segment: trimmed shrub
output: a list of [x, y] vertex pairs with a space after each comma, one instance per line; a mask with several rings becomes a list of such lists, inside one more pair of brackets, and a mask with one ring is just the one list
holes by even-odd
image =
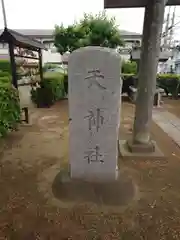
[[122, 74], [123, 85], [122, 86], [122, 93], [127, 93], [129, 95], [131, 92], [130, 87], [129, 89], [130, 86], [137, 87], [137, 76], [136, 76], [132, 74]]
[[157, 86], [164, 89], [167, 95], [170, 93], [170, 95], [171, 93], [173, 98], [177, 98], [178, 96], [179, 91], [180, 93], [180, 75], [172, 74], [158, 74], [157, 77]]
[[64, 75], [63, 75], [59, 73], [53, 73], [55, 72], [51, 73], [48, 73], [44, 74], [44, 76], [43, 81], [40, 82], [40, 86], [36, 88], [32, 89], [31, 94], [31, 98], [33, 102], [37, 104], [38, 107], [49, 107], [55, 102], [63, 98], [65, 94], [64, 87]]
[[135, 62], [127, 61], [123, 61], [122, 66], [122, 73], [127, 74], [137, 74], [137, 63]]
[[3, 77], [7, 77], [11, 78], [11, 76], [9, 72], [6, 72], [0, 71], [0, 78]]
[[11, 73], [10, 61], [6, 60], [0, 60], [0, 71], [4, 72], [8, 72], [10, 75]]
[[0, 70], [0, 84], [3, 83], [11, 83], [11, 79], [12, 79], [10, 74], [7, 72], [1, 72]]
[[64, 89], [66, 96], [68, 93], [68, 74], [64, 74]]
[[9, 77], [5, 76], [6, 77], [0, 77], [0, 84], [9, 83], [11, 82]]
[[53, 105], [54, 101], [52, 91], [50, 89], [44, 88], [38, 87], [40, 88], [33, 89], [31, 92], [31, 98], [33, 102], [37, 104], [37, 107], [41, 108], [42, 107], [51, 107], [49, 106]]
[[20, 109], [20, 105], [18, 93], [17, 89], [16, 89], [9, 83], [4, 83], [0, 84], [0, 137], [4, 137], [9, 131], [15, 129], [20, 121], [21, 113]]
[[[164, 89], [167, 95], [170, 93], [170, 95], [171, 93], [173, 98], [177, 98], [180, 91], [180, 75], [172, 74], [158, 74], [157, 76], [157, 80], [156, 85], [161, 88]], [[130, 86], [137, 87], [138, 79], [136, 75], [130, 74], [122, 74], [123, 85], [122, 88], [122, 93], [126, 93], [129, 94], [130, 90], [129, 88]]]

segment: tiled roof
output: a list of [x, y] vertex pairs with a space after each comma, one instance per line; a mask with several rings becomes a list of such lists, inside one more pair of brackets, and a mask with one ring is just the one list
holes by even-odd
[[20, 33], [10, 29], [5, 28], [1, 35], [0, 36], [0, 41], [3, 42], [7, 42], [11, 40], [17, 46], [22, 47], [26, 47], [33, 50], [34, 49], [45, 49], [45, 46], [40, 42]]
[[[39, 36], [44, 37], [42, 36], [47, 37], [45, 36], [49, 37], [53, 35], [53, 33], [54, 29], [14, 29], [14, 31], [19, 32], [21, 34], [28, 36], [37, 37]], [[125, 31], [127, 30], [120, 30], [121, 35], [124, 36], [129, 36], [133, 35], [134, 36], [141, 37], [141, 34], [140, 33]], [[0, 30], [0, 35], [3, 31], [4, 30]]]

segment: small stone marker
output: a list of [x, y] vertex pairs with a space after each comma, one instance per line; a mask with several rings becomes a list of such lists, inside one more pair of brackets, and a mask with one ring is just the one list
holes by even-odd
[[111, 49], [99, 47], [85, 47], [74, 51], [70, 56], [68, 66], [69, 98], [70, 137], [70, 157], [71, 177], [93, 180], [115, 180], [117, 176], [118, 142], [120, 116], [120, 94], [122, 84], [120, 78], [120, 55]]
[[156, 107], [160, 107], [161, 106], [162, 98], [162, 94], [164, 93], [164, 89], [158, 88], [157, 87], [154, 97], [154, 106]]

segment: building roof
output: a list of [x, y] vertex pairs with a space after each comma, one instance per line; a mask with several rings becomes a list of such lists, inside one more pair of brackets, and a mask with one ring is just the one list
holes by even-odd
[[37, 41], [38, 40], [31, 39], [31, 38], [13, 30], [5, 28], [3, 32], [1, 33], [0, 38], [0, 42], [9, 42], [9, 41], [13, 42], [14, 45], [19, 47], [26, 48], [32, 50], [45, 49], [45, 47], [42, 43]]
[[[128, 8], [141, 7], [145, 7], [147, 5], [147, 1], [149, 0], [104, 0], [104, 8]], [[180, 5], [180, 0], [168, 0], [167, 6], [168, 5]]]
[[141, 37], [142, 35], [142, 34], [134, 32], [132, 32], [124, 30], [120, 30], [120, 34], [123, 36], [134, 36]]
[[[21, 34], [32, 37], [36, 38], [41, 37], [52, 37], [53, 35], [54, 29], [16, 29], [13, 31], [15, 31]], [[123, 36], [134, 36], [141, 37], [141, 34], [140, 33], [125, 31], [127, 30], [120, 30], [120, 34]], [[0, 30], [0, 35], [3, 31], [4, 30]]]
[[[19, 33], [27, 36], [31, 36], [35, 37], [40, 36], [51, 36], [53, 35], [53, 31], [55, 30], [52, 29], [14, 29], [14, 31], [19, 32]], [[0, 33], [4, 31], [2, 30], [0, 30]]]

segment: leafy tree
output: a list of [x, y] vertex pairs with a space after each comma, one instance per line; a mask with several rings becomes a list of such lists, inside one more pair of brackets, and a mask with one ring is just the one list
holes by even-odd
[[54, 38], [54, 44], [60, 54], [62, 55], [66, 52], [68, 51], [68, 40], [69, 42], [68, 37], [67, 30], [63, 25], [59, 26], [56, 25], [55, 27]]
[[71, 52], [76, 49], [82, 46], [81, 41], [82, 37], [83, 39], [84, 34], [81, 30], [77, 24], [73, 24], [75, 25], [69, 25], [66, 29], [63, 25], [59, 26], [55, 26], [54, 38], [55, 46], [60, 54], [62, 55], [67, 52]]
[[121, 38], [119, 30], [115, 22], [114, 18], [109, 19], [104, 12], [96, 15], [88, 14], [84, 14], [84, 16], [79, 22], [69, 26], [66, 29], [63, 25], [55, 27], [54, 39], [56, 48], [61, 55], [68, 51], [71, 52], [76, 49], [80, 47], [92, 45], [90, 46], [98, 46], [114, 48], [118, 47], [123, 45], [123, 42]]
[[123, 41], [122, 41], [118, 27], [115, 22], [115, 18], [108, 18], [105, 12], [103, 12], [93, 16], [95, 15], [89, 14], [84, 14], [84, 18], [80, 21], [79, 25], [80, 25], [81, 32], [84, 32], [84, 37], [83, 42], [82, 40], [84, 46], [90, 45], [93, 46], [100, 46], [104, 47], [115, 48], [123, 45]]

